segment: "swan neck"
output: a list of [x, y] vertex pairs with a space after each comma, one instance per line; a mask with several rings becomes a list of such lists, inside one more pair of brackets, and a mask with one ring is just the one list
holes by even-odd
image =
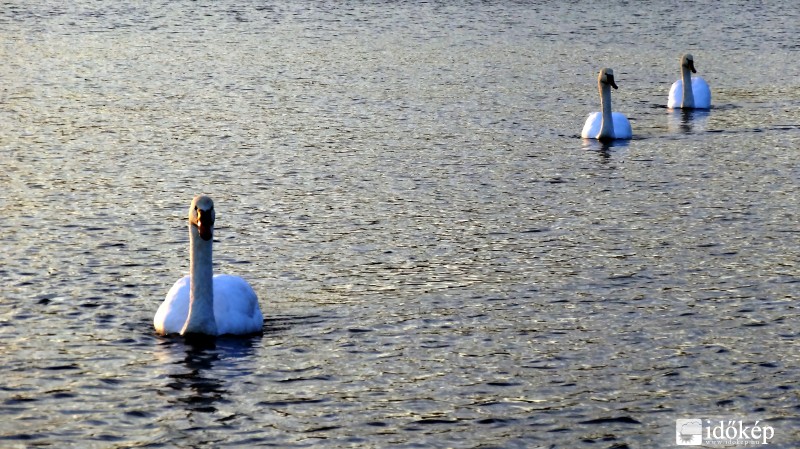
[[597, 137], [599, 139], [612, 139], [614, 135], [612, 112], [611, 99], [611, 89], [610, 85], [603, 83], [599, 83], [599, 88], [601, 99], [601, 112], [602, 118], [600, 131]]
[[203, 334], [216, 335], [217, 329], [214, 315], [213, 294], [212, 240], [205, 240], [201, 238], [197, 229], [189, 224], [190, 232], [190, 303], [188, 316], [181, 334]]
[[682, 66], [682, 101], [681, 108], [694, 108], [694, 99], [692, 85], [692, 81], [691, 70], [687, 66]]

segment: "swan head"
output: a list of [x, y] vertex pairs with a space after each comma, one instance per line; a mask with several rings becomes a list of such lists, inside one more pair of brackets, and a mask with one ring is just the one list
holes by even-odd
[[618, 87], [615, 83], [613, 70], [610, 68], [604, 68], [599, 72], [598, 81], [600, 83], [609, 85], [615, 89], [618, 89]]
[[694, 61], [693, 56], [694, 55], [686, 53], [688, 54], [683, 55], [681, 59], [681, 66], [684, 67], [688, 68], [692, 73], [696, 73], [696, 70], [694, 66]]
[[194, 198], [191, 204], [189, 212], [189, 219], [190, 225], [196, 228], [201, 238], [206, 241], [212, 240], [213, 234], [213, 230], [215, 219], [215, 214], [213, 202], [210, 197], [203, 195], [199, 195]]

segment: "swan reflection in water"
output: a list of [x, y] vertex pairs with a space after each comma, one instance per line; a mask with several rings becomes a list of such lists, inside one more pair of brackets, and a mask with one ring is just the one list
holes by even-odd
[[[261, 362], [256, 353], [263, 347], [263, 337], [257, 334], [249, 337], [229, 336], [156, 337], [155, 355], [158, 360], [157, 364], [166, 370], [164, 388], [160, 389], [159, 396], [164, 397], [170, 404], [179, 405], [186, 410], [188, 417], [196, 412], [207, 413], [217, 411], [216, 404], [230, 402], [230, 396], [241, 394], [242, 376], [249, 376], [259, 368]], [[268, 317], [265, 321], [265, 327], [282, 341], [285, 333], [298, 326], [302, 328], [324, 322], [323, 315], [311, 315], [303, 316], [286, 315]]]
[[671, 132], [678, 132], [686, 134], [696, 132], [702, 132], [706, 131], [710, 113], [710, 109], [675, 109], [668, 112], [668, 130]]
[[169, 382], [165, 385], [169, 391], [165, 391], [164, 395], [170, 398], [170, 402], [180, 404], [189, 412], [213, 413], [217, 410], [215, 404], [226, 401], [227, 391], [225, 379], [243, 371], [240, 365], [242, 361], [254, 359], [253, 338], [232, 338], [198, 339], [174, 339], [162, 342], [159, 346], [160, 352], [159, 356], [181, 368], [174, 373], [168, 374]]
[[596, 151], [601, 157], [604, 163], [611, 157], [612, 152], [616, 152], [621, 150], [625, 151], [630, 144], [631, 140], [626, 139], [622, 140], [602, 141], [590, 139], [584, 139], [582, 146], [583, 150]]

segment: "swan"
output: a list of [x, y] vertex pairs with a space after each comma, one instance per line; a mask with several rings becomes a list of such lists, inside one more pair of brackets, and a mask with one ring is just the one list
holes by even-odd
[[693, 109], [709, 109], [711, 105], [711, 92], [707, 83], [703, 78], [698, 76], [692, 77], [691, 73], [696, 73], [693, 56], [690, 54], [684, 54], [681, 59], [681, 78], [673, 83], [669, 92], [668, 108], [672, 109], [676, 108]]
[[586, 121], [581, 134], [581, 138], [595, 138], [602, 141], [617, 139], [630, 139], [632, 136], [632, 131], [630, 123], [624, 114], [616, 112], [612, 112], [611, 105], [611, 87], [617, 90], [618, 86], [615, 84], [613, 70], [609, 68], [604, 68], [599, 72], [598, 79], [598, 88], [600, 93], [602, 112], [594, 112], [589, 115]]
[[212, 247], [215, 216], [213, 201], [208, 196], [200, 195], [193, 199], [189, 212], [190, 260], [190, 274], [178, 280], [168, 292], [165, 299], [158, 309], [154, 318], [155, 331], [159, 334], [204, 335], [217, 336], [226, 334], [241, 335], [260, 333], [263, 327], [263, 317], [256, 294], [250, 285], [241, 277], [221, 274], [212, 276]]

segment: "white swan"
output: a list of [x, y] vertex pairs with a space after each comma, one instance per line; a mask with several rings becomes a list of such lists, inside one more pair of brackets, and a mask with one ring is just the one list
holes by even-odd
[[214, 336], [228, 334], [243, 335], [261, 332], [263, 327], [263, 316], [259, 306], [257, 296], [249, 284], [241, 277], [229, 275], [220, 275], [212, 276], [212, 241], [215, 217], [213, 202], [208, 196], [198, 196], [193, 199], [189, 212], [190, 256], [190, 274], [178, 280], [169, 291], [164, 301], [158, 309], [154, 318], [154, 324], [156, 332], [163, 335], [177, 333], [182, 335], [193, 334], [201, 334]]
[[681, 59], [681, 79], [673, 83], [669, 92], [668, 108], [672, 109], [676, 108], [693, 109], [709, 109], [711, 105], [711, 92], [707, 83], [703, 78], [698, 76], [692, 77], [691, 73], [696, 73], [692, 54], [684, 54]]
[[612, 112], [611, 105], [611, 87], [618, 88], [614, 81], [613, 69], [605, 68], [599, 72], [598, 79], [598, 87], [600, 92], [602, 112], [594, 112], [589, 115], [586, 121], [581, 134], [581, 138], [594, 138], [599, 140], [630, 139], [632, 136], [632, 131], [630, 123], [624, 114], [616, 112]]

